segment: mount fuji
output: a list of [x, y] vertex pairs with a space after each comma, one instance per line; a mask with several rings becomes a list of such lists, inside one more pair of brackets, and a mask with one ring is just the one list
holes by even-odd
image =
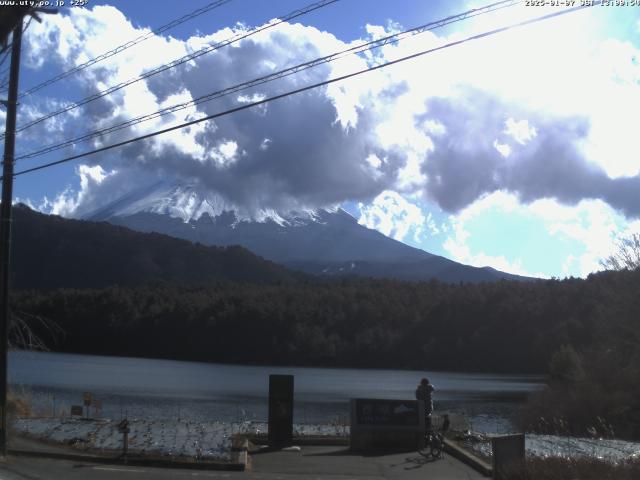
[[359, 276], [419, 281], [433, 279], [449, 282], [481, 282], [505, 279], [530, 280], [529, 278], [501, 272], [489, 267], [479, 268], [461, 264], [407, 245], [359, 224], [355, 218], [342, 209], [309, 211], [284, 216], [270, 210], [263, 210], [250, 216], [227, 202], [219, 194], [204, 191], [195, 186], [182, 186], [161, 182], [119, 197], [101, 208], [81, 215], [83, 220], [104, 221], [142, 232], [156, 232], [202, 244], [219, 246], [240, 245], [260, 256], [290, 268], [322, 276]]

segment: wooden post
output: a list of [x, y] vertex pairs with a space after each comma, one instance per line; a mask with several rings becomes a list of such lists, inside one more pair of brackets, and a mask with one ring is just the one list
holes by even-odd
[[126, 418], [119, 423], [118, 427], [119, 431], [123, 434], [123, 450], [122, 457], [125, 464], [127, 463], [128, 443], [128, 435], [130, 431], [129, 423]]
[[2, 204], [0, 208], [0, 293], [1, 297], [0, 322], [0, 454], [5, 458], [7, 454], [7, 434], [8, 354], [9, 314], [10, 247], [11, 243], [12, 199], [17, 106], [20, 58], [23, 22], [21, 17], [13, 30], [8, 99], [5, 103], [7, 107], [3, 165], [2, 194]]

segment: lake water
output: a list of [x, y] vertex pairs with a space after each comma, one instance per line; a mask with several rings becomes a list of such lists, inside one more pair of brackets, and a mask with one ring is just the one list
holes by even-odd
[[33, 408], [42, 415], [59, 414], [62, 408], [68, 412], [71, 405], [82, 405], [82, 392], [89, 392], [102, 403], [101, 416], [117, 419], [122, 417], [152, 419], [187, 418], [204, 422], [220, 421], [267, 420], [268, 374], [291, 374], [295, 376], [295, 398], [294, 421], [298, 423], [314, 423], [349, 422], [349, 398], [413, 399], [416, 385], [422, 377], [428, 377], [436, 388], [434, 400], [436, 410], [466, 413], [475, 430], [493, 433], [502, 433], [511, 429], [510, 417], [527, 395], [541, 386], [544, 379], [540, 376], [408, 371], [224, 365], [176, 361], [34, 352], [12, 351], [9, 358], [9, 375], [12, 385], [29, 397]]

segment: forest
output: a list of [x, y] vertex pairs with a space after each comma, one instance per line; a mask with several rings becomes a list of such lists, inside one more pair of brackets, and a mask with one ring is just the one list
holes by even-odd
[[[640, 270], [592, 274], [586, 279], [548, 280], [536, 282], [503, 282], [474, 284], [447, 284], [436, 281], [417, 283], [375, 279], [345, 279], [334, 281], [303, 280], [298, 282], [246, 283], [224, 281], [198, 285], [158, 282], [141, 286], [88, 289], [23, 290], [14, 292], [11, 309], [18, 318], [24, 318], [56, 351], [169, 358], [218, 362], [402, 368], [506, 372], [547, 372], [552, 356], [566, 344], [581, 352], [607, 348], [637, 356], [640, 304], [636, 293], [640, 284]], [[61, 333], [54, 336], [43, 324], [58, 325]]]
[[437, 370], [550, 373], [549, 387], [531, 399], [521, 418], [525, 429], [550, 433], [596, 434], [640, 438], [640, 295], [640, 269], [592, 274], [588, 278], [529, 282], [507, 281], [475, 284], [413, 283], [388, 280], [344, 279], [330, 282], [304, 279], [298, 282], [246, 283], [223, 281], [199, 286], [160, 282], [142, 286], [89, 289], [15, 290], [11, 305], [14, 319], [25, 323], [55, 351], [95, 354], [138, 356], [228, 363], [394, 368]]
[[632, 263], [610, 264], [616, 270], [592, 274], [585, 279], [506, 281], [479, 283], [408, 282], [388, 279], [324, 278], [295, 273], [254, 255], [241, 247], [207, 247], [155, 234], [143, 234], [104, 224], [47, 217], [19, 207], [16, 217], [16, 238], [11, 305], [14, 343], [29, 348], [32, 338], [23, 334], [25, 325], [53, 351], [162, 358], [227, 363], [526, 373], [549, 373], [549, 387], [532, 398], [521, 419], [528, 430], [585, 434], [593, 431], [640, 438], [640, 257], [640, 237], [634, 237]]

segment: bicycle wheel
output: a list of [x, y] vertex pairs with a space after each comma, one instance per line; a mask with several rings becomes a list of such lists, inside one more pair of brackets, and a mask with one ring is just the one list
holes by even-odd
[[443, 448], [444, 444], [444, 440], [441, 435], [434, 435], [431, 440], [430, 445], [430, 452], [433, 458], [442, 458]]
[[441, 458], [442, 456], [442, 447], [439, 443], [435, 443], [431, 445], [430, 452], [430, 453], [433, 458]]

